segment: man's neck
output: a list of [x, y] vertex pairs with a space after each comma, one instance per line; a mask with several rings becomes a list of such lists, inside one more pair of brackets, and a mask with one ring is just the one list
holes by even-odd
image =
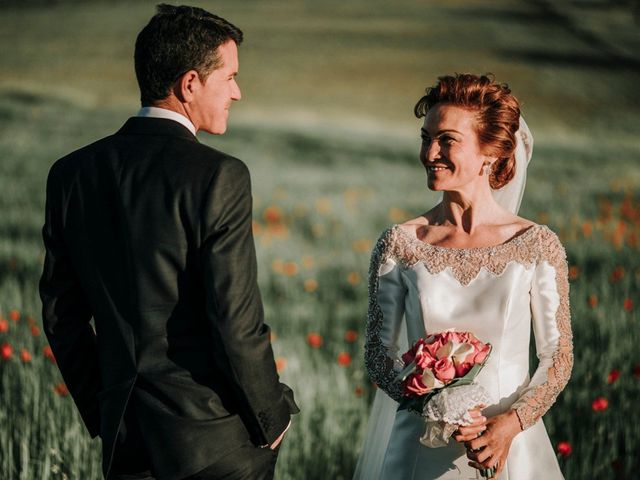
[[191, 120], [185, 115], [176, 109], [168, 108], [166, 106], [159, 104], [153, 104], [155, 105], [143, 107], [138, 112], [137, 116], [142, 117], [163, 118], [175, 121], [186, 127], [195, 137], [197, 129]]

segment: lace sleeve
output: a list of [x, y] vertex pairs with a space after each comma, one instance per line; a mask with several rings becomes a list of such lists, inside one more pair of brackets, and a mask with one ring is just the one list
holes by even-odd
[[547, 228], [541, 234], [541, 253], [535, 269], [531, 293], [531, 308], [537, 355], [539, 360], [538, 366], [528, 385], [521, 394], [520, 398], [512, 406], [516, 411], [523, 430], [533, 425], [552, 405], [569, 380], [573, 363], [572, 338], [570, 319], [568, 273], [565, 251], [556, 235]]
[[390, 253], [394, 238], [394, 229], [389, 229], [382, 235], [372, 253], [369, 274], [369, 305], [366, 332], [365, 347], [365, 362], [368, 373], [371, 379], [394, 400], [399, 401], [402, 396], [401, 382], [396, 380], [397, 373], [402, 367], [402, 362], [397, 356], [397, 346], [400, 327], [403, 320], [406, 290], [401, 275], [401, 268], [392, 257]]

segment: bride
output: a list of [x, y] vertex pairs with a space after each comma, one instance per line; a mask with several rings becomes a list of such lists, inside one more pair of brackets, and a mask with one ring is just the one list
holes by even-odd
[[[366, 480], [382, 479], [415, 480], [479, 478], [482, 469], [495, 468], [495, 478], [515, 480], [563, 478], [541, 417], [551, 407], [569, 379], [573, 361], [566, 258], [563, 246], [551, 229], [517, 216], [533, 142], [518, 105], [508, 87], [486, 76], [460, 74], [442, 77], [416, 104], [415, 115], [424, 119], [420, 159], [426, 170], [429, 189], [442, 192], [441, 202], [418, 218], [384, 231], [373, 252], [370, 270], [370, 296], [364, 359], [370, 376], [379, 388], [372, 410], [367, 436], [354, 478]], [[428, 448], [418, 443], [425, 430], [425, 421], [418, 415], [397, 407], [403, 393], [397, 374], [404, 365], [398, 357], [419, 338], [450, 329], [471, 332], [494, 348], [476, 381], [488, 391], [491, 404], [472, 410], [473, 424], [458, 427], [444, 448]], [[529, 377], [529, 344], [532, 325], [539, 362], [533, 376]]]

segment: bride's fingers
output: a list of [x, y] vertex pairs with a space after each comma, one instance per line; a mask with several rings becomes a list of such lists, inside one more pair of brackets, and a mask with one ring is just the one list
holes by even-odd
[[474, 440], [479, 437], [483, 430], [479, 429], [478, 431], [465, 434], [459, 434], [454, 436], [454, 440], [458, 442], [468, 442]]
[[480, 438], [478, 439], [472, 439], [474, 440], [464, 442], [465, 449], [469, 452], [476, 453], [476, 454], [482, 450], [483, 449], [487, 447], [487, 443], [484, 439]]
[[457, 441], [468, 441], [476, 438], [482, 434], [486, 429], [486, 418], [480, 417], [473, 424], [466, 426], [459, 426], [456, 432], [454, 432], [454, 439]]
[[455, 436], [454, 434], [454, 439], [459, 442], [467, 442], [475, 439], [479, 437], [486, 428], [486, 427], [482, 426], [484, 427], [480, 427], [472, 429], [468, 429], [463, 432], [458, 432]]
[[487, 406], [483, 404], [480, 404], [469, 410], [468, 410], [471, 415], [473, 416], [482, 415], [482, 410]]
[[488, 448], [484, 448], [477, 451], [467, 450], [467, 459], [474, 461], [479, 464], [483, 465], [483, 468], [489, 468], [490, 464], [495, 463], [490, 460], [492, 456], [492, 452], [490, 452]]
[[470, 424], [466, 425], [462, 425], [458, 426], [458, 429], [463, 435], [466, 429], [471, 429], [479, 427], [486, 425], [487, 421], [487, 418], [483, 416], [477, 416], [479, 417], [474, 417], [472, 422]]
[[481, 408], [477, 408], [475, 409], [468, 410], [471, 417], [479, 417], [483, 416]]

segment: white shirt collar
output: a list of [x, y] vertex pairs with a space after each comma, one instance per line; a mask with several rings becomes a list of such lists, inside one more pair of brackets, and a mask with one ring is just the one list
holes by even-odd
[[181, 114], [172, 110], [170, 110], [158, 107], [142, 107], [137, 114], [138, 117], [146, 117], [170, 119], [179, 123], [186, 127], [195, 137], [196, 133], [196, 129], [192, 122], [188, 118]]

